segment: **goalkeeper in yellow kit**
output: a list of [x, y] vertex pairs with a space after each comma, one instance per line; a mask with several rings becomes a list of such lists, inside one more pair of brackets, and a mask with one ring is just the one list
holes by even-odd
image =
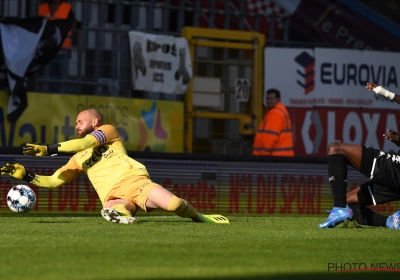
[[195, 222], [229, 223], [228, 219], [219, 215], [202, 215], [187, 201], [176, 196], [166, 189], [150, 180], [145, 166], [127, 156], [126, 151], [116, 128], [111, 125], [103, 125], [101, 115], [96, 109], [91, 109], [80, 112], [76, 120], [77, 139], [49, 145], [27, 143], [23, 150], [24, 155], [41, 156], [60, 152], [69, 153], [75, 153], [66, 165], [60, 168], [52, 176], [45, 176], [27, 172], [23, 166], [17, 163], [8, 163], [1, 168], [1, 175], [6, 174], [44, 188], [56, 188], [76, 178], [81, 174], [86, 174], [94, 187], [103, 205], [101, 212], [102, 216], [110, 222], [128, 224], [137, 222], [134, 216], [137, 210], [137, 206], [148, 212], [157, 209], [163, 209], [174, 213], [181, 217], [191, 218]]

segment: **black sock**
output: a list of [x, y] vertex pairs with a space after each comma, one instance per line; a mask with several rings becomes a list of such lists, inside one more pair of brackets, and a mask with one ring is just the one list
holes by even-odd
[[355, 205], [349, 205], [353, 212], [353, 218], [358, 224], [363, 225], [372, 225], [372, 215], [373, 211], [369, 208], [365, 206], [359, 205], [361, 204], [357, 204]]
[[353, 212], [353, 218], [357, 223], [361, 225], [376, 226], [386, 226], [386, 221], [388, 217], [378, 213], [365, 206], [357, 204], [358, 205], [349, 205]]
[[328, 161], [328, 172], [329, 180], [334, 198], [334, 206], [343, 208], [346, 207], [346, 192], [347, 182], [346, 184], [347, 176], [347, 162], [345, 158], [341, 155], [337, 154], [332, 154], [327, 157]]
[[373, 212], [372, 215], [372, 225], [375, 226], [381, 226], [386, 227], [386, 223], [388, 216], [385, 216], [376, 212]]

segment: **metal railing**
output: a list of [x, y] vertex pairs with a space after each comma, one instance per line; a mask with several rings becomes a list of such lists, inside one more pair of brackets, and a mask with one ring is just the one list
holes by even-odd
[[[288, 19], [277, 16], [267, 16], [261, 13], [251, 13], [246, 10], [245, 1], [233, 1], [213, 0], [209, 1], [209, 6], [205, 7], [203, 2], [199, 0], [150, 0], [146, 1], [134, 0], [68, 0], [72, 5], [77, 24], [73, 34], [73, 47], [66, 61], [67, 76], [51, 76], [49, 69], [45, 69], [34, 78], [29, 84], [32, 91], [114, 96], [154, 98], [159, 99], [180, 100], [179, 96], [173, 97], [158, 93], [134, 92], [131, 85], [131, 76], [128, 31], [135, 30], [150, 33], [179, 36], [183, 27], [187, 26], [244, 30], [249, 27], [245, 24], [247, 16], [255, 19], [253, 28], [255, 32], [260, 26], [260, 19], [268, 18], [270, 25], [267, 40], [269, 45], [288, 44], [294, 44], [289, 41]], [[1, 0], [0, 5], [0, 14], [4, 17], [12, 16], [19, 17], [29, 17], [36, 16], [38, 7], [44, 0]], [[278, 39], [274, 37], [275, 23], [280, 19], [284, 24], [282, 38]], [[233, 21], [237, 21], [237, 25], [233, 28]]]
[[[202, 0], [150, 0], [146, 1], [132, 0], [70, 0], [76, 20], [76, 29], [73, 30], [71, 51], [57, 56], [52, 62], [64, 64], [65, 75], [54, 76], [50, 64], [28, 82], [28, 91], [128, 97], [184, 101], [185, 96], [132, 90], [129, 40], [128, 32], [133, 30], [156, 34], [180, 36], [184, 26], [241, 31], [251, 31], [259, 32], [267, 19], [269, 26], [264, 42], [269, 46], [302, 47], [312, 47], [316, 45], [308, 42], [291, 42], [289, 36], [289, 19], [286, 17], [248, 12], [244, 1], [209, 0], [207, 8]], [[201, 116], [197, 116], [192, 137], [187, 138], [194, 149], [188, 149], [194, 153], [251, 154], [252, 133], [244, 133], [237, 128], [243, 126], [243, 118], [202, 121]], [[245, 77], [251, 71], [251, 64], [243, 51], [237, 51], [232, 59], [229, 49], [220, 49], [221, 53], [216, 54], [210, 51], [196, 56], [194, 63], [194, 76], [206, 76], [201, 73], [206, 72], [208, 77], [220, 77], [224, 103], [221, 110], [232, 114], [243, 113], [251, 114], [255, 107], [239, 108], [232, 98], [234, 90], [230, 82], [239, 74]], [[0, 5], [0, 16], [29, 17], [36, 16], [38, 7], [42, 0], [1, 0]], [[197, 134], [204, 121], [206, 139]], [[282, 29], [276, 29], [278, 22], [282, 25]], [[252, 17], [252, 26], [246, 20]], [[224, 133], [224, 137], [215, 134]], [[204, 145], [200, 141], [207, 140]], [[217, 145], [223, 147], [216, 150]]]

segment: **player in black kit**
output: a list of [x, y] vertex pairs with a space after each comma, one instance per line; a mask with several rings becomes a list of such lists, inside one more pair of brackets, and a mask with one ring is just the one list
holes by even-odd
[[[366, 206], [382, 204], [387, 202], [400, 200], [400, 154], [384, 152], [370, 147], [358, 145], [333, 142], [328, 146], [328, 170], [329, 180], [334, 198], [334, 206], [327, 220], [319, 225], [318, 228], [327, 228], [334, 227], [347, 220], [355, 219], [357, 223], [364, 225], [375, 226], [385, 226], [392, 229], [400, 229], [400, 210], [388, 217], [373, 211]], [[347, 165], [351, 166], [363, 174], [371, 179], [371, 180], [363, 184], [346, 194], [347, 181]], [[400, 95], [395, 94], [387, 90], [375, 83], [367, 83], [366, 87], [369, 91], [373, 90], [378, 95], [383, 96], [400, 104]], [[400, 147], [400, 135], [396, 132], [392, 130], [388, 130], [383, 136]]]

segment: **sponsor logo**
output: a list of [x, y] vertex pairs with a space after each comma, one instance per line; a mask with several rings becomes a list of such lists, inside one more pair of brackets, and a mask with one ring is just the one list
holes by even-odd
[[301, 66], [301, 70], [297, 70], [299, 77], [297, 80], [297, 84], [298, 84], [304, 89], [304, 93], [307, 95], [309, 93], [314, 90], [315, 84], [314, 80], [315, 76], [315, 70], [314, 72], [315, 63], [315, 58], [306, 52], [302, 52], [297, 56], [295, 58], [296, 63], [300, 65]]
[[322, 84], [347, 85], [364, 85], [370, 81], [375, 81], [382, 86], [387, 87], [397, 87], [399, 83], [397, 79], [397, 74], [396, 69], [393, 65], [387, 66], [379, 66], [364, 64], [357, 64], [353, 62], [349, 63], [338, 63], [326, 62], [321, 64], [320, 72], [320, 80]]

